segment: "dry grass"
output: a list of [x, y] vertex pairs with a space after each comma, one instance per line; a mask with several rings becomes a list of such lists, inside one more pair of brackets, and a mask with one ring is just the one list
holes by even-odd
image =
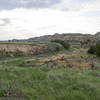
[[65, 53], [59, 54], [52, 56], [46, 57], [42, 57], [38, 59], [38, 63], [43, 64], [46, 62], [52, 61], [56, 61], [57, 63], [57, 65], [62, 65], [64, 67], [70, 67], [68, 66], [70, 62], [70, 64], [71, 64], [73, 68], [80, 68], [84, 69], [89, 68], [91, 60], [89, 61], [87, 61], [87, 59], [89, 56], [85, 50], [81, 50], [80, 52], [80, 50], [76, 50], [76, 51], [69, 53]]

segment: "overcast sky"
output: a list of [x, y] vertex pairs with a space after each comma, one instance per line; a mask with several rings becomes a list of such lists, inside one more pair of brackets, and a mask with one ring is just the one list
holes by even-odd
[[93, 34], [99, 31], [100, 31], [100, 0], [0, 0], [0, 40], [4, 40], [16, 38], [19, 39], [23, 38], [21, 39], [32, 37], [44, 35], [58, 33], [70, 33], [68, 32], [75, 33], [89, 33]]

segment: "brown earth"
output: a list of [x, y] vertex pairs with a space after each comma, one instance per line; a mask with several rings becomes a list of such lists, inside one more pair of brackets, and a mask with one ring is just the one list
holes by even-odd
[[[92, 61], [85, 49], [81, 50], [76, 50], [72, 52], [59, 54], [52, 56], [46, 57], [42, 57], [38, 59], [38, 63], [42, 65], [43, 64], [47, 63], [47, 61], [49, 65], [49, 62], [54, 62], [54, 66], [61, 66], [65, 68], [69, 68], [67, 67], [73, 68], [77, 68], [86, 69], [90, 67], [91, 67], [91, 61]], [[56, 61], [56, 65], [55, 63]]]
[[8, 44], [4, 43], [0, 43], [0, 52], [7, 52], [12, 54], [15, 53], [21, 53], [21, 52], [25, 55], [37, 55], [38, 53], [42, 53], [46, 51], [48, 47], [47, 46], [46, 44], [35, 44], [37, 45], [33, 44], [10, 44], [6, 43]]
[[20, 56], [25, 55], [23, 56], [27, 55], [26, 56], [32, 55], [30, 56], [34, 55], [43, 54], [50, 52], [54, 52], [58, 49], [62, 50], [65, 48], [61, 45], [56, 43], [38, 43], [34, 44], [36, 43], [30, 44], [26, 44], [12, 43], [0, 43], [0, 53], [5, 53], [11, 56], [16, 55]]

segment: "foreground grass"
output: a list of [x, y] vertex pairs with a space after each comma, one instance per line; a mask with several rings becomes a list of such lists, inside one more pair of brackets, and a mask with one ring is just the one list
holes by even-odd
[[33, 68], [15, 67], [14, 66], [10, 67], [2, 66], [4, 67], [0, 67], [0, 100], [100, 100], [100, 70], [94, 70], [86, 69], [88, 70], [70, 69], [64, 69], [54, 68], [48, 71], [44, 71], [44, 70], [38, 67]]

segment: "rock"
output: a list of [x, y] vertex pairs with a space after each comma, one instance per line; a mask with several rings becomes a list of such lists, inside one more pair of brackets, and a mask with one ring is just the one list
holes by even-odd
[[65, 61], [67, 60], [67, 58], [63, 56], [63, 58], [62, 56], [60, 60]]

